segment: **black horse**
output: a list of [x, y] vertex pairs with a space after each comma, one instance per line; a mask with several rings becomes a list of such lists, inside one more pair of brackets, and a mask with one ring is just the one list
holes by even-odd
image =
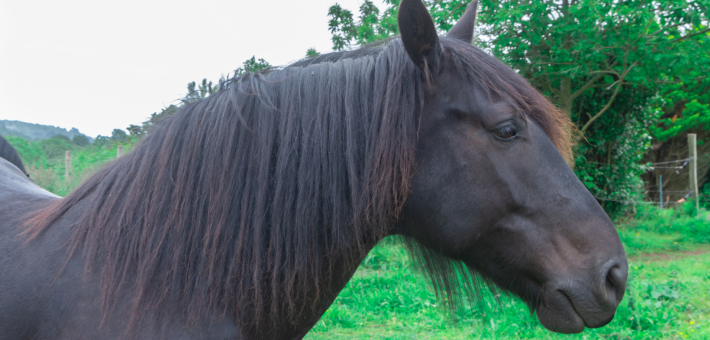
[[0, 136], [0, 158], [2, 158], [13, 164], [15, 166], [25, 175], [29, 176], [23, 165], [22, 161], [19, 155], [16, 150], [4, 137]]
[[389, 235], [402, 235], [410, 244], [440, 292], [455, 301], [475, 293], [473, 274], [524, 299], [537, 314], [541, 323], [550, 330], [568, 333], [608, 324], [624, 292], [628, 265], [613, 223], [569, 168], [571, 130], [569, 120], [511, 69], [471, 44], [475, 12], [470, 10], [446, 37], [438, 37], [432, 20], [421, 0], [402, 0], [399, 15], [401, 37], [353, 51], [328, 54], [284, 67], [233, 79], [219, 93], [187, 106], [157, 127], [132, 152], [95, 174], [68, 196], [60, 199], [32, 185], [20, 172], [0, 161], [0, 335], [4, 339], [300, 339], [312, 328], [377, 242]]

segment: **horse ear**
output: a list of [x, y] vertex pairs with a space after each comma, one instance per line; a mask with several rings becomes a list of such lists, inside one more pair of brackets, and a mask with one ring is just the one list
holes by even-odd
[[[404, 46], [411, 60], [418, 66], [426, 72], [438, 70], [441, 58], [442, 49], [434, 23], [424, 3], [420, 0], [402, 0], [398, 12], [398, 24]], [[428, 66], [429, 70], [425, 70]]]
[[452, 38], [470, 43], [472, 43], [477, 15], [478, 0], [474, 0], [468, 7], [463, 16], [451, 29], [446, 36]]

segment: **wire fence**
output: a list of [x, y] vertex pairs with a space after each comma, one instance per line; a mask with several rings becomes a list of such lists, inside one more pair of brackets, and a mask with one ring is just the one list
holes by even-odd
[[[642, 164], [652, 168], [651, 170], [660, 169], [682, 169], [686, 167], [689, 163], [691, 159], [683, 159], [679, 160], [664, 162], [652, 163]], [[615, 168], [622, 168], [619, 166], [613, 165], [608, 163], [592, 162], [585, 162], [585, 164], [590, 164], [608, 167]], [[681, 165], [673, 166], [668, 166], [671, 164], [675, 164], [678, 163], [682, 163]]]
[[[645, 204], [656, 205], [660, 204], [660, 201], [645, 201], [627, 200], [623, 200], [608, 198], [601, 197], [593, 195], [597, 200], [604, 201], [613, 202], [631, 205], [641, 205]], [[705, 203], [710, 202], [710, 195], [702, 195], [699, 201]], [[672, 201], [664, 201], [663, 203], [664, 205], [675, 204], [679, 204], [684, 202]], [[684, 198], [686, 199], [691, 195], [689, 191]]]
[[[677, 160], [651, 163], [643, 164], [650, 168], [649, 171], [660, 170], [676, 170], [674, 175], [680, 175], [682, 171], [690, 164], [691, 158], [678, 159]], [[667, 197], [671, 195], [679, 195], [684, 194], [683, 198], [677, 201], [664, 200], [663, 205], [679, 204], [685, 202], [692, 194], [692, 189], [684, 190], [649, 190], [659, 188], [659, 184], [650, 184], [645, 187], [644, 193], [670, 194]], [[597, 200], [602, 201], [619, 203], [627, 205], [658, 205], [662, 202], [652, 200], [648, 201], [630, 200], [623, 200], [606, 197], [601, 197], [593, 195]], [[587, 164], [597, 165], [614, 168], [619, 168], [621, 167], [607, 163], [591, 162], [584, 162]], [[705, 203], [710, 202], [710, 195], [699, 195], [698, 201]]]

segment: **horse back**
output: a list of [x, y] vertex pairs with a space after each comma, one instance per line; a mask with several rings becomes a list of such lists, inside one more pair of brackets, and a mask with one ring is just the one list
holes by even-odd
[[8, 203], [17, 202], [26, 200], [37, 201], [50, 200], [60, 198], [38, 186], [28, 178], [22, 170], [8, 160], [0, 158], [0, 201], [4, 205]]
[[73, 226], [87, 208], [91, 197], [77, 203], [49, 228], [30, 240], [22, 234], [28, 220], [37, 212], [61, 198], [37, 186], [16, 167], [0, 157], [0, 340], [31, 339], [200, 339], [241, 339], [240, 335], [233, 321], [221, 315], [209, 316], [204, 324], [189, 325], [183, 320], [158, 320], [153, 316], [144, 317], [135, 333], [128, 335], [125, 331], [132, 313], [133, 290], [127, 289], [119, 293], [121, 303], [115, 306], [107, 320], [102, 320], [101, 279], [94, 273], [86, 273], [83, 249], [78, 249], [75, 256], [69, 257], [69, 245]]

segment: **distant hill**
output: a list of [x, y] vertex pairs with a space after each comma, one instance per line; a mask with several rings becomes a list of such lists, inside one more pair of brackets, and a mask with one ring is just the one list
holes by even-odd
[[[63, 135], [70, 139], [77, 135], [83, 135], [78, 129], [74, 128], [70, 130], [54, 126], [28, 123], [19, 121], [7, 120], [0, 120], [0, 135], [5, 136], [15, 136], [24, 138], [30, 140], [37, 140], [50, 138], [57, 135]], [[94, 139], [87, 136], [91, 142]]]

